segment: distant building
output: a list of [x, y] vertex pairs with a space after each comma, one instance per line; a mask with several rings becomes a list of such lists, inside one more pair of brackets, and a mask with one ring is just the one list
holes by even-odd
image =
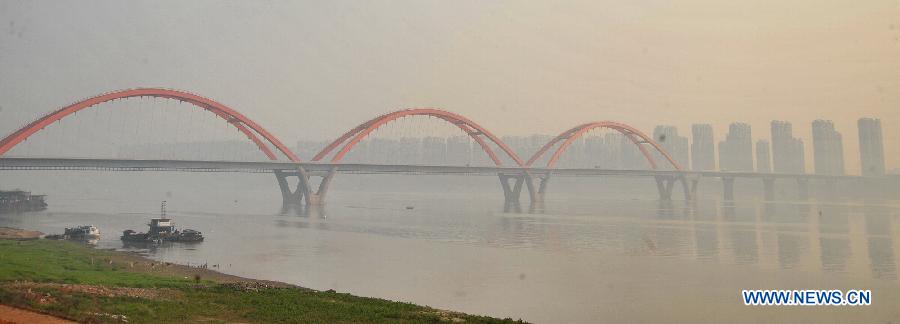
[[719, 168], [723, 171], [753, 171], [753, 150], [751, 126], [745, 123], [731, 123], [725, 139], [719, 143]]
[[764, 140], [759, 140], [756, 144], [756, 168], [757, 172], [764, 173], [771, 173], [772, 171], [771, 162], [770, 145], [768, 141]]
[[812, 124], [814, 163], [815, 173], [826, 175], [844, 175], [844, 163], [843, 154], [842, 135], [836, 131], [832, 122], [825, 120], [815, 120]]
[[447, 148], [446, 138], [440, 137], [425, 137], [422, 141], [422, 158], [421, 163], [425, 165], [448, 165]]
[[692, 170], [716, 170], [715, 155], [715, 146], [712, 126], [708, 124], [694, 124], [692, 127], [691, 161]]
[[321, 150], [331, 142], [327, 141], [299, 140], [293, 150], [293, 151], [297, 156], [304, 160], [310, 160]]
[[606, 136], [611, 137], [611, 142], [618, 142], [619, 161], [621, 169], [630, 170], [644, 170], [652, 168], [649, 163], [636, 145], [627, 137], [619, 133], [611, 133]]
[[774, 172], [779, 173], [789, 173], [800, 174], [805, 173], [805, 166], [804, 145], [801, 139], [792, 137], [792, 123], [784, 121], [771, 121], [771, 130], [773, 165]]
[[446, 141], [447, 145], [447, 159], [446, 164], [448, 165], [463, 166], [472, 164], [472, 142], [471, 137], [464, 135], [448, 137]]
[[[661, 125], [655, 128], [653, 134], [654, 139], [684, 170], [688, 170], [690, 165], [689, 154], [690, 146], [689, 141], [686, 137], [678, 135], [677, 128], [673, 126]], [[673, 169], [665, 157], [657, 153], [656, 156], [657, 167], [662, 170], [669, 170]]]
[[885, 167], [882, 128], [880, 119], [870, 118], [862, 118], [858, 120], [859, 144], [861, 167], [861, 174], [864, 176], [876, 176], [885, 174]]
[[[529, 136], [504, 136], [500, 139], [517, 154], [522, 159], [526, 161], [545, 144], [554, 137], [547, 135], [534, 134]], [[580, 149], [566, 151], [560, 161], [562, 165], [571, 166], [572, 160], [577, 160], [582, 158], [579, 153], [573, 154]], [[505, 165], [515, 165], [515, 162], [509, 159], [504, 152], [499, 151], [499, 148], [495, 148], [498, 157], [502, 160]], [[478, 156], [487, 156], [477, 144], [473, 144], [474, 155]], [[535, 165], [544, 165], [552, 152], [545, 154], [542, 159], [535, 162]]]

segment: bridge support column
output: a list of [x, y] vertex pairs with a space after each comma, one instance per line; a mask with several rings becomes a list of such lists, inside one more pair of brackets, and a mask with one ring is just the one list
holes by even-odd
[[530, 211], [542, 210], [544, 209], [544, 205], [547, 187], [549, 182], [550, 177], [549, 173], [541, 175], [538, 175], [537, 178], [539, 182], [536, 189], [535, 187], [534, 180], [535, 178], [529, 174], [526, 174], [526, 183], [528, 187], [530, 199]]
[[696, 198], [700, 178], [697, 176], [682, 176], [680, 180], [685, 194], [685, 200], [690, 201], [696, 200], [697, 196]]
[[734, 199], [734, 180], [736, 180], [732, 177], [722, 177], [723, 189], [723, 199], [726, 201], [733, 201]]
[[[283, 203], [286, 205], [301, 205], [304, 198], [307, 206], [323, 206], [325, 203], [325, 198], [327, 194], [330, 183], [336, 173], [336, 167], [321, 174], [313, 175], [306, 171], [304, 168], [300, 167], [296, 171], [280, 170], [275, 171], [276, 176], [283, 196]], [[298, 180], [296, 189], [291, 189], [289, 184], [286, 178], [296, 176]], [[320, 176], [322, 179], [317, 187], [311, 181], [311, 176]]]
[[690, 201], [694, 199], [696, 193], [699, 180], [699, 177], [673, 176], [655, 176], [656, 183], [660, 198], [660, 200], [671, 200], [675, 182], [680, 182], [682, 187], [685, 201]]
[[808, 200], [809, 198], [809, 180], [807, 179], [799, 178], [797, 179], [798, 191], [798, 199], [801, 200]]
[[504, 194], [505, 202], [506, 204], [519, 203], [522, 188], [525, 183], [525, 176], [520, 174], [499, 174], [499, 178]]
[[674, 178], [669, 176], [655, 176], [656, 183], [660, 198], [660, 200], [671, 200], [671, 197], [674, 185]]
[[824, 187], [825, 195], [827, 199], [834, 200], [839, 199], [841, 190], [838, 184], [838, 180], [832, 179], [826, 179], [822, 181], [821, 186]]
[[521, 194], [523, 187], [527, 187], [530, 203], [530, 210], [543, 209], [545, 192], [549, 181], [550, 175], [546, 174], [536, 176], [540, 181], [536, 187], [534, 182], [535, 176], [527, 172], [520, 174], [499, 174], [499, 178], [504, 194], [506, 209], [516, 209], [514, 208], [508, 208], [512, 205], [519, 205]]
[[275, 170], [274, 173], [278, 182], [282, 194], [283, 200], [283, 206], [289, 206], [294, 205], [298, 206], [302, 204], [303, 192], [298, 184], [296, 191], [291, 189], [287, 179], [288, 177], [298, 175], [294, 172], [292, 172], [281, 170]]
[[765, 177], [767, 178], [762, 178], [763, 184], [763, 188], [764, 200], [767, 201], [774, 201], [774, 197], [775, 193], [774, 184], [775, 178]]

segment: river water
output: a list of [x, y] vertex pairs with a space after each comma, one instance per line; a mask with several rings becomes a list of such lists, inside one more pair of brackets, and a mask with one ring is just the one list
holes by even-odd
[[[822, 201], [764, 203], [753, 197], [731, 203], [719, 202], [716, 183], [701, 184], [702, 199], [694, 203], [657, 201], [652, 179], [553, 179], [544, 210], [530, 211], [525, 200], [521, 212], [504, 208], [498, 180], [494, 177], [338, 175], [325, 208], [320, 210], [283, 210], [274, 176], [262, 174], [196, 173], [61, 172], [6, 172], [0, 175], [0, 189], [23, 188], [48, 195], [49, 209], [44, 212], [0, 215], [0, 225], [58, 233], [66, 226], [94, 224], [104, 233], [97, 247], [139, 251], [157, 260], [196, 265], [203, 264], [228, 274], [289, 282], [307, 287], [410, 302], [445, 309], [546, 323], [639, 322], [884, 322], [900, 320], [900, 293], [896, 262], [900, 248], [897, 201]], [[744, 307], [740, 293], [742, 289], [872, 289], [872, 306]], [[125, 228], [145, 231], [149, 218], [158, 216], [162, 199], [177, 226], [203, 231], [206, 241], [198, 244], [166, 244], [156, 247], [125, 247], [118, 237]]]

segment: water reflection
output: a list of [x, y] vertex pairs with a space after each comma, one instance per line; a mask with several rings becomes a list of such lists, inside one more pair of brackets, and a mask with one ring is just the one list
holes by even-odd
[[[702, 201], [695, 203], [676, 201], [609, 200], [605, 201], [571, 199], [554, 201], [538, 213], [521, 213], [513, 205], [491, 211], [482, 204], [437, 200], [419, 202], [414, 210], [406, 209], [407, 201], [390, 201], [385, 206], [366, 202], [349, 205], [339, 202], [323, 207], [285, 206], [269, 222], [259, 222], [260, 215], [250, 217], [239, 215], [230, 216], [185, 213], [178, 216], [181, 221], [194, 227], [208, 229], [214, 241], [242, 235], [271, 236], [272, 229], [361, 233], [392, 237], [448, 242], [480, 247], [521, 248], [556, 252], [577, 251], [596, 251], [610, 255], [673, 257], [699, 261], [741, 265], [769, 269], [795, 269], [805, 271], [845, 274], [896, 281], [896, 207], [882, 204], [878, 205], [767, 202], [763, 203]], [[85, 223], [99, 224], [107, 234], [145, 220], [146, 215], [57, 214], [48, 212], [25, 215], [6, 215], [0, 218], [0, 225], [34, 228], [51, 233], [65, 227]], [[116, 237], [104, 237], [98, 245], [104, 248], [124, 248]], [[294, 235], [285, 233], [284, 242], [277, 236], [251, 245], [286, 244]], [[189, 247], [124, 246], [136, 250], [180, 249]]]
[[[603, 207], [566, 206], [561, 210], [547, 208], [538, 213], [522, 213], [514, 206], [506, 205], [495, 218], [459, 217], [469, 212], [441, 208], [412, 213], [393, 209], [366, 208], [362, 216], [349, 216], [345, 211], [337, 212], [334, 220], [325, 221], [324, 209], [305, 210], [295, 215], [319, 220], [279, 220], [276, 226], [365, 233], [510, 248], [532, 248], [556, 251], [602, 250], [624, 255], [681, 257], [707, 262], [719, 262], [773, 269], [788, 269], [860, 275], [863, 267], [865, 276], [882, 279], [896, 279], [893, 231], [894, 207], [832, 204], [766, 202], [762, 203], [711, 202], [691, 203], [655, 200], [651, 209], [647, 201], [603, 201]], [[577, 210], [602, 210], [602, 213], [578, 213]]]
[[287, 204], [283, 204], [281, 209], [278, 214], [283, 216], [290, 215], [308, 218], [309, 217], [313, 217], [325, 219], [328, 216], [325, 213], [325, 206], [312, 205], [308, 206], [307, 205]]
[[[602, 215], [561, 215], [551, 208], [545, 211], [543, 215], [519, 214], [503, 217], [497, 222], [498, 228], [490, 230], [491, 238], [486, 244], [508, 247], [522, 246], [577, 250], [584, 249], [616, 250], [625, 255], [646, 255], [687, 257], [705, 262], [722, 262], [770, 268], [862, 275], [880, 279], [896, 280], [894, 229], [895, 207], [837, 204], [793, 203], [747, 203], [721, 202], [717, 204], [658, 201], [652, 214], [642, 211], [642, 203], [607, 202]], [[861, 265], [869, 269], [866, 274], [858, 271]]]
[[870, 258], [872, 273], [875, 278], [892, 279], [896, 279], [893, 243], [892, 217], [884, 207], [866, 207], [864, 212], [868, 251]]

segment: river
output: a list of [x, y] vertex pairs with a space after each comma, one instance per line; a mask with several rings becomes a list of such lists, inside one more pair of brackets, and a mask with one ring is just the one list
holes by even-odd
[[[338, 175], [323, 210], [283, 210], [274, 176], [262, 174], [204, 173], [53, 172], [4, 172], [0, 189], [21, 188], [47, 194], [50, 207], [44, 212], [0, 215], [0, 225], [60, 233], [66, 226], [94, 224], [104, 233], [97, 247], [139, 251], [156, 260], [206, 266], [229, 274], [287, 282], [313, 288], [409, 302], [458, 311], [545, 323], [644, 322], [797, 322], [900, 321], [900, 294], [895, 263], [900, 245], [897, 201], [824, 201], [764, 203], [753, 197], [728, 204], [717, 199], [718, 186], [701, 184], [702, 199], [696, 202], [658, 202], [651, 179], [554, 179], [543, 210], [530, 211], [525, 198], [521, 212], [504, 208], [498, 180], [494, 177]], [[872, 306], [744, 307], [740, 293], [742, 289], [872, 289]], [[178, 227], [200, 229], [207, 240], [198, 244], [166, 244], [156, 247], [125, 247], [118, 237], [125, 228], [145, 231], [149, 219], [159, 215], [161, 200]]]

